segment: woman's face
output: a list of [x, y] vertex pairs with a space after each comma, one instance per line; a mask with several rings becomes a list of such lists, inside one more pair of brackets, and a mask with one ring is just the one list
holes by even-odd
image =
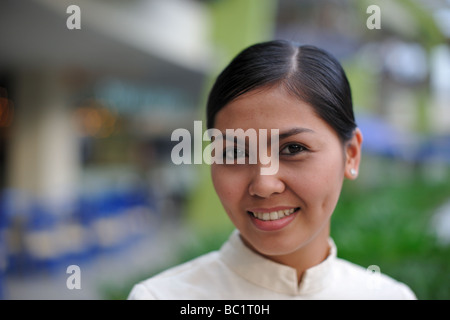
[[[334, 130], [323, 120], [316, 115], [312, 107], [289, 94], [281, 86], [249, 92], [241, 96], [219, 111], [215, 118], [215, 127], [225, 135], [226, 129], [255, 129], [257, 133], [261, 129], [266, 129], [270, 138], [271, 129], [279, 129], [279, 165], [277, 173], [272, 175], [260, 175], [261, 163], [249, 164], [213, 164], [211, 169], [214, 187], [228, 215], [246, 243], [255, 250], [266, 256], [275, 256], [292, 254], [314, 240], [326, 240], [329, 235], [329, 221], [339, 197], [344, 177], [354, 178], [350, 174], [351, 169], [358, 169], [361, 138], [359, 131], [349, 143], [344, 145]], [[284, 132], [290, 134], [283, 137]], [[240, 154], [238, 149], [234, 154]]]

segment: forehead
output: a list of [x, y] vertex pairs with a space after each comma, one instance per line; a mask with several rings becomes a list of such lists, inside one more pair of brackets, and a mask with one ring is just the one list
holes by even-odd
[[327, 129], [331, 130], [327, 123], [316, 114], [313, 107], [290, 94], [286, 90], [281, 87], [270, 87], [251, 91], [242, 95], [228, 104], [216, 114], [215, 123], [215, 127], [222, 130], [227, 128], [258, 129], [264, 128], [267, 129], [287, 129], [294, 126], [299, 126], [316, 130], [320, 129], [324, 130]]

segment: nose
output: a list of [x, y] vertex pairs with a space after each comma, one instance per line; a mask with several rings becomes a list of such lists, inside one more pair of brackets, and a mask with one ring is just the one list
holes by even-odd
[[252, 196], [257, 196], [263, 198], [268, 198], [272, 195], [282, 193], [285, 189], [285, 185], [278, 175], [279, 174], [269, 175], [261, 175], [260, 170], [254, 170], [254, 174], [248, 188], [249, 194]]

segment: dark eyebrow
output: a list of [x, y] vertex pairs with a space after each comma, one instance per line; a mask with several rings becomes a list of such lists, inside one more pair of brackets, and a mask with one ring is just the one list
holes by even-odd
[[297, 127], [290, 129], [279, 134], [279, 140], [281, 140], [297, 134], [304, 133], [314, 133], [316, 132], [312, 130], [307, 128], [300, 127]]
[[[311, 129], [302, 127], [296, 127], [292, 128], [279, 134], [279, 140], [285, 139], [291, 136], [303, 133], [314, 133], [316, 132]], [[228, 140], [236, 142], [238, 139], [239, 138], [233, 135], [232, 136], [228, 136], [225, 134], [222, 135], [225, 137], [225, 140]], [[270, 135], [269, 138], [270, 140]]]

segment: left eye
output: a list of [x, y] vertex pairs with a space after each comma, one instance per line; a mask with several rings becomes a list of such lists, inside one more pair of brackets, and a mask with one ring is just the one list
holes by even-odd
[[294, 155], [302, 152], [307, 150], [305, 147], [299, 144], [290, 144], [283, 148], [280, 153], [286, 155]]

